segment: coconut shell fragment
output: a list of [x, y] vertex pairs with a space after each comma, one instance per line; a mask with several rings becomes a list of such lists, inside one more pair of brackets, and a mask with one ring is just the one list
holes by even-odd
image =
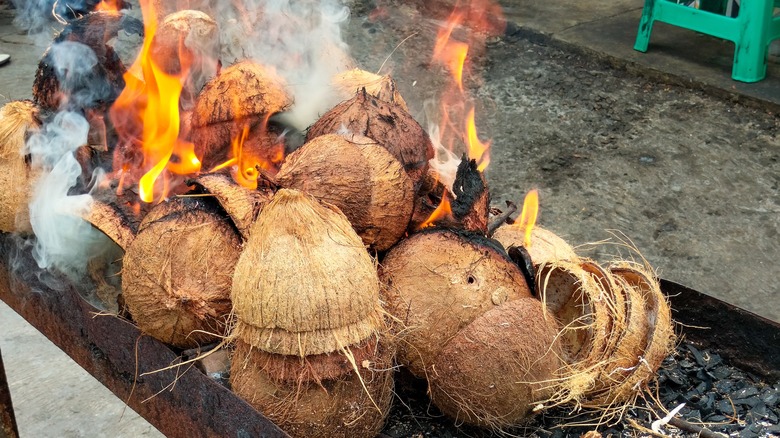
[[408, 366], [412, 373], [419, 377], [425, 377], [445, 343], [483, 313], [508, 301], [530, 296], [530, 292], [519, 269], [496, 243], [476, 234], [462, 233], [440, 229], [435, 229], [416, 234], [402, 241], [388, 252], [380, 267], [380, 277], [383, 283], [383, 296], [388, 312], [396, 318], [402, 326], [403, 340], [399, 346], [398, 362]]
[[321, 204], [310, 196], [295, 190], [281, 189], [263, 209], [254, 224], [237, 265], [233, 279], [232, 297], [237, 323], [232, 335], [266, 352], [289, 355], [305, 356], [332, 352], [344, 347], [357, 344], [385, 330], [379, 300], [379, 283], [373, 261], [347, 219], [336, 207]]
[[541, 303], [533, 298], [527, 297], [505, 303], [487, 311], [457, 333], [441, 350], [435, 358], [429, 378], [432, 400], [436, 406], [459, 423], [463, 422], [498, 429], [519, 425], [531, 417], [536, 404], [550, 397], [554, 381], [562, 366], [560, 346], [557, 341], [558, 327], [554, 318], [545, 317]]
[[343, 100], [347, 100], [351, 98], [364, 87], [367, 93], [383, 101], [397, 104], [405, 111], [409, 111], [405, 101], [399, 92], [395, 81], [388, 75], [381, 76], [358, 68], [354, 68], [340, 73], [334, 76], [331, 81], [335, 90]]
[[293, 437], [358, 437], [373, 438], [379, 433], [385, 421], [393, 396], [392, 350], [372, 341], [348, 348], [343, 352], [308, 356], [304, 358], [266, 353], [238, 339], [232, 361], [230, 379], [232, 390]]
[[534, 265], [542, 265], [546, 263], [553, 263], [558, 260], [572, 261], [576, 262], [580, 260], [573, 247], [562, 238], [553, 232], [547, 229], [538, 226], [534, 226], [531, 232], [531, 236], [530, 245], [525, 246], [525, 230], [517, 226], [511, 225], [504, 225], [499, 228], [493, 233], [492, 237], [502, 243], [505, 248], [512, 246], [524, 246], [528, 252]]
[[0, 109], [0, 231], [7, 232], [23, 232], [28, 233], [32, 231], [29, 218], [29, 204], [34, 186], [40, 171], [32, 168], [25, 156], [26, 140], [30, 134], [39, 130], [41, 126], [38, 107], [30, 100], [9, 102]]
[[347, 217], [365, 244], [378, 251], [387, 250], [404, 235], [412, 215], [414, 193], [411, 180], [399, 163], [389, 152], [368, 138], [353, 136], [347, 138], [334, 134], [327, 134], [313, 139], [288, 156], [276, 178], [280, 186], [299, 190], [311, 194], [320, 200], [337, 206]]
[[200, 197], [179, 197], [160, 204], [147, 215], [140, 227], [138, 235], [126, 249], [122, 279], [122, 290], [127, 307], [141, 331], [174, 346], [188, 348], [215, 341], [225, 335], [227, 319], [231, 311], [230, 292], [232, 276], [241, 249], [241, 240], [230, 221], [222, 212], [213, 199]]
[[384, 147], [401, 163], [417, 189], [428, 168], [428, 161], [434, 157], [433, 147], [428, 135], [414, 118], [398, 104], [384, 101], [362, 90], [352, 98], [338, 105], [326, 113], [310, 127], [307, 133], [307, 141], [322, 135], [347, 131], [352, 134], [368, 137]]

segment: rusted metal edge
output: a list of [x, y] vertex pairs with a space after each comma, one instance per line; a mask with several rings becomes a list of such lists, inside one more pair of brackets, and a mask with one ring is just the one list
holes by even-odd
[[760, 376], [772, 382], [780, 381], [780, 324], [710, 296], [670, 281], [661, 280], [661, 288], [670, 300], [674, 320], [680, 324], [684, 340], [715, 352], [728, 359], [730, 363]]
[[288, 437], [282, 430], [233, 393], [195, 368], [184, 367], [147, 375], [143, 373], [162, 369], [179, 361], [179, 356], [167, 346], [147, 336], [143, 336], [134, 325], [115, 316], [97, 314], [98, 310], [81, 298], [69, 282], [63, 281], [61, 290], [53, 290], [32, 259], [29, 250], [18, 250], [10, 237], [3, 234], [0, 238], [0, 298], [118, 397], [168, 437]]
[[2, 353], [0, 350], [0, 438], [17, 438], [19, 437], [17, 425], [15, 418], [9, 387], [5, 373], [2, 357]]

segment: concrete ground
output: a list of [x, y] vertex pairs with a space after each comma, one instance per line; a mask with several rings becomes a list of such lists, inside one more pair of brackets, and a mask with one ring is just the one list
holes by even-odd
[[[510, 38], [493, 47], [495, 56], [509, 64], [511, 55], [528, 62], [507, 73], [488, 51], [488, 65], [483, 93], [511, 95], [527, 85], [519, 79], [544, 74], [532, 53], [543, 51], [527, 41], [555, 47], [554, 57], [572, 57], [561, 53], [576, 53], [581, 65], [592, 61], [618, 68], [617, 77], [591, 66], [582, 71], [602, 81], [622, 84], [624, 79], [637, 90], [633, 95], [639, 112], [650, 111], [642, 123], [658, 123], [669, 112], [684, 119], [692, 134], [702, 130], [710, 113], [697, 114], [698, 107], [717, 112], [719, 130], [711, 136], [714, 142], [729, 143], [728, 116], [740, 124], [741, 134], [753, 132], [756, 144], [734, 144], [735, 154], [729, 161], [743, 167], [742, 174], [724, 174], [723, 163], [712, 156], [696, 164], [695, 173], [708, 176], [706, 184], [696, 186], [693, 196], [707, 200], [707, 187], [731, 185], [736, 192], [737, 210], [744, 209], [736, 225], [729, 220], [729, 209], [714, 198], [709, 219], [679, 206], [673, 195], [641, 212], [654, 228], [631, 230], [653, 265], [662, 267], [662, 275], [776, 320], [780, 318], [780, 305], [777, 301], [780, 248], [777, 231], [780, 212], [777, 179], [766, 175], [778, 161], [777, 115], [780, 110], [780, 64], [771, 56], [766, 80], [751, 85], [730, 80], [733, 44], [657, 23], [648, 53], [639, 53], [632, 49], [643, 1], [637, 0], [563, 2], [557, 0], [515, 0], [502, 2], [514, 37], [524, 43], [512, 46]], [[22, 436], [156, 436], [160, 433], [131, 411], [8, 308], [0, 302], [0, 344]], [[0, 52], [12, 54], [12, 62], [0, 68], [0, 101], [29, 97], [35, 67], [44, 49], [11, 24], [13, 13], [0, 3]], [[545, 225], [569, 236], [597, 241], [592, 228], [630, 228], [633, 213], [643, 208], [645, 200], [625, 199], [614, 201], [614, 211], [583, 213], [587, 207], [571, 204], [570, 220], [552, 206]], [[574, 189], [594, 198], [603, 192], [587, 187], [587, 174], [569, 173], [588, 152], [587, 148], [564, 157], [551, 158], [551, 166], [541, 165], [547, 178], [581, 177]], [[503, 197], [527, 188], [526, 184], [512, 180], [511, 168], [497, 166], [490, 177], [504, 180], [493, 187]], [[641, 102], [643, 92], [655, 92], [655, 84], [677, 84], [683, 87], [668, 88], [670, 106], [664, 109]], [[352, 2], [357, 15], [347, 35], [357, 41], [367, 12], [387, 2]], [[568, 95], [571, 99], [602, 107], [617, 104], [609, 101], [623, 90], [608, 90], [593, 98], [583, 86], [582, 96]], [[666, 143], [669, 160], [685, 161], [685, 154], [700, 153], [692, 146], [674, 144], [676, 134], [658, 139]], [[685, 248], [696, 250], [695, 257], [688, 255], [688, 262], [703, 266], [700, 273], [675, 269]], [[666, 178], [671, 194], [686, 190], [685, 168]], [[496, 145], [508, 145], [513, 137], [493, 126]], [[628, 133], [638, 145], [650, 138], [648, 132], [636, 129]], [[636, 153], [638, 162], [651, 165], [665, 157]], [[497, 154], [516, 166], [524, 162], [510, 151]], [[550, 198], [569, 189], [549, 183]], [[765, 230], [759, 234], [733, 231], [738, 226]], [[761, 162], [738, 155], [743, 147], [747, 156], [764, 154]], [[528, 112], [522, 117], [538, 117], [545, 124], [545, 114]], [[628, 169], [639, 179], [648, 168]], [[596, 142], [609, 149], [609, 134]], [[626, 192], [643, 189], [627, 181]], [[504, 108], [501, 99], [495, 96], [495, 108]], [[550, 128], [548, 140], [561, 135]], [[603, 188], [605, 196], [619, 196], [607, 188]], [[751, 125], [750, 113], [762, 120]], [[761, 284], [750, 284], [753, 273]], [[524, 55], [511, 53], [522, 46]], [[771, 181], [766, 188], [757, 184], [762, 181]], [[578, 228], [580, 223], [590, 223], [590, 228]], [[632, 118], [631, 113], [610, 116]], [[515, 105], [517, 97], [505, 101]]]

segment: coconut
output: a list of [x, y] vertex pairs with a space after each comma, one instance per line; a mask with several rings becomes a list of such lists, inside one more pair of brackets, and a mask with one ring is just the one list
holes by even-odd
[[[601, 408], [606, 407], [618, 408], [622, 405], [633, 400], [648, 384], [654, 378], [663, 361], [673, 350], [676, 340], [673, 327], [670, 308], [657, 280], [648, 269], [638, 264], [626, 262], [619, 262], [610, 267], [613, 274], [624, 279], [623, 284], [640, 291], [644, 304], [643, 312], [647, 315], [647, 324], [644, 341], [637, 344], [645, 346], [641, 354], [630, 358], [632, 363], [627, 368], [629, 374], [621, 381], [614, 383], [606, 389], [592, 396], [583, 405], [589, 407]], [[633, 353], [639, 346], [626, 341], [625, 348], [630, 348]], [[627, 356], [623, 359], [629, 360]]]
[[360, 342], [383, 331], [382, 311], [379, 302], [379, 285], [374, 263], [347, 219], [336, 207], [321, 204], [313, 198], [297, 190], [281, 189], [263, 209], [251, 229], [250, 234], [235, 270], [231, 295], [237, 320], [232, 336], [270, 353], [305, 356], [332, 352]]
[[357, 346], [345, 348], [345, 353], [322, 354], [300, 357], [266, 353], [239, 339], [233, 355], [230, 376], [231, 387], [235, 393], [247, 401], [292, 437], [375, 437], [381, 429], [390, 407], [393, 386], [392, 351], [372, 339]]
[[219, 31], [216, 22], [209, 16], [203, 12], [194, 10], [181, 10], [165, 17], [158, 27], [151, 43], [150, 52], [151, 59], [169, 75], [180, 75], [183, 61], [188, 68], [187, 79], [182, 91], [182, 99], [185, 109], [191, 108], [192, 102], [205, 83], [217, 74], [219, 63], [220, 46]]
[[501, 242], [507, 250], [510, 246], [524, 246], [531, 258], [533, 264], [538, 266], [547, 263], [553, 263], [558, 260], [563, 260], [575, 262], [580, 261], [572, 246], [563, 239], [553, 232], [544, 228], [537, 226], [532, 227], [530, 241], [530, 245], [525, 246], [525, 230], [519, 226], [513, 225], [505, 225], [497, 229], [491, 237]]
[[310, 127], [307, 133], [308, 140], [322, 135], [346, 131], [351, 133], [369, 137], [387, 149], [403, 166], [413, 181], [416, 191], [428, 169], [428, 161], [434, 157], [433, 146], [427, 134], [408, 112], [396, 103], [386, 102], [369, 94], [365, 89], [361, 89], [353, 98], [341, 103], [326, 113]]
[[383, 101], [397, 104], [405, 111], [409, 112], [406, 102], [398, 91], [395, 81], [388, 75], [381, 76], [358, 68], [350, 69], [333, 76], [331, 83], [342, 100], [347, 100], [353, 97], [355, 93], [363, 89], [369, 94]]
[[429, 377], [432, 401], [446, 414], [462, 422], [499, 429], [520, 424], [530, 416], [536, 404], [548, 398], [551, 394], [552, 383], [562, 366], [560, 346], [557, 340], [558, 326], [553, 318], [545, 316], [540, 302], [533, 298], [525, 297], [494, 307], [477, 318], [450, 339], [435, 358]]
[[419, 377], [425, 376], [445, 343], [481, 314], [506, 302], [530, 295], [528, 287], [520, 270], [496, 243], [476, 234], [455, 232], [450, 230], [434, 229], [416, 234], [402, 241], [388, 252], [380, 267], [380, 277], [384, 285], [383, 292], [387, 310], [403, 325], [403, 341], [399, 347], [399, 362], [408, 366], [411, 372]]
[[251, 227], [260, 211], [273, 198], [273, 191], [266, 187], [259, 187], [253, 190], [239, 185], [227, 173], [213, 173], [201, 175], [188, 183], [199, 187], [206, 193], [213, 194], [222, 207], [230, 217], [244, 240], [248, 239]]
[[29, 134], [40, 129], [41, 123], [38, 117], [39, 110], [35, 104], [27, 99], [23, 101], [11, 101], [0, 108], [0, 188], [0, 231], [7, 232], [19, 232], [30, 233], [32, 230], [29, 219], [29, 204], [32, 191], [40, 171], [32, 168], [25, 156], [26, 141]]
[[267, 130], [269, 117], [275, 113], [283, 111], [292, 105], [293, 99], [287, 91], [284, 81], [270, 69], [251, 61], [242, 61], [222, 70], [220, 74], [207, 83], [197, 98], [191, 122], [192, 128], [192, 140], [195, 145], [196, 154], [207, 168], [220, 164], [230, 147], [231, 140], [239, 138], [245, 126], [250, 129], [249, 139]]
[[404, 235], [412, 215], [414, 194], [411, 180], [396, 159], [386, 150], [368, 138], [355, 136], [347, 138], [334, 134], [327, 134], [313, 139], [288, 156], [275, 179], [280, 186], [307, 192], [320, 200], [337, 206], [346, 216], [365, 244], [380, 252], [388, 249]]
[[135, 239], [128, 245], [124, 259], [122, 290], [127, 307], [141, 331], [169, 344], [184, 348], [188, 348], [213, 341], [226, 334], [226, 319], [231, 311], [230, 294], [231, 280], [241, 247], [241, 240], [232, 224], [213, 199], [206, 197], [179, 197], [157, 205], [145, 218]]

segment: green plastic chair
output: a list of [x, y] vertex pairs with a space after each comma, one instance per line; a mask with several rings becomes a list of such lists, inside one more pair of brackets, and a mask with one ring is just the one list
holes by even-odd
[[712, 1], [706, 10], [690, 7], [672, 0], [646, 0], [634, 48], [642, 53], [647, 51], [654, 21], [659, 21], [735, 42], [735, 49], [732, 73], [733, 80], [745, 82], [758, 82], [766, 76], [766, 61], [769, 43], [774, 40], [780, 38], [780, 16], [774, 17], [774, 6], [780, 7], [780, 0], [742, 0], [737, 17], [732, 18], [712, 11], [724, 11], [726, 2], [718, 0], [717, 7], [712, 7]]

